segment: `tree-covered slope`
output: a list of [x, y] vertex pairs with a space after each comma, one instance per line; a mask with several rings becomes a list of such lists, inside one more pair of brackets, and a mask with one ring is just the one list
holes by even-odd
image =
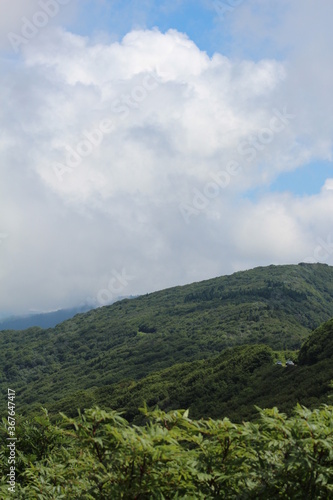
[[299, 360], [300, 364], [305, 365], [311, 365], [322, 361], [326, 361], [329, 359], [333, 360], [333, 318], [331, 320], [325, 323], [316, 329], [314, 333], [310, 335], [306, 342], [303, 344], [299, 354]]
[[128, 379], [136, 380], [178, 363], [203, 359], [218, 355], [228, 347], [247, 344], [264, 344], [276, 350], [287, 349], [298, 349], [313, 329], [333, 316], [333, 267], [321, 264], [303, 264], [296, 266], [276, 266], [262, 267], [181, 287], [177, 287], [128, 300], [78, 315], [52, 329], [45, 330], [33, 328], [20, 332], [5, 331], [0, 333], [1, 389], [5, 391], [9, 385], [17, 389], [22, 406], [34, 403], [53, 403], [77, 391], [90, 389], [95, 394], [97, 389]]
[[[256, 414], [255, 406], [266, 407], [278, 406], [283, 411], [290, 412], [297, 402], [311, 408], [330, 401], [329, 396], [332, 391], [333, 371], [333, 319], [313, 332], [302, 347], [297, 357], [297, 353], [276, 353], [266, 345], [240, 346], [228, 349], [217, 357], [174, 365], [173, 367], [151, 374], [137, 382], [128, 380], [111, 386], [99, 387], [97, 391], [80, 392], [51, 405], [50, 409], [55, 413], [60, 409], [75, 416], [77, 408], [84, 408], [95, 404], [123, 411], [127, 419], [140, 423], [140, 414], [138, 410], [145, 403], [152, 409], [157, 405], [165, 411], [181, 408], [189, 408], [192, 415], [196, 418], [206, 417], [219, 418], [227, 417], [239, 422], [245, 419], [252, 419]], [[296, 365], [286, 366], [286, 358], [292, 358]], [[282, 360], [282, 366], [276, 364], [277, 359]]]

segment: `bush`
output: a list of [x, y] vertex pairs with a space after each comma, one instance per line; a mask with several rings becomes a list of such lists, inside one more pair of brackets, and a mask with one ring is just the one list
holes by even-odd
[[[328, 499], [333, 498], [333, 407], [327, 405], [312, 411], [298, 405], [290, 419], [275, 408], [268, 410], [259, 410], [260, 418], [257, 423], [232, 424], [229, 420], [191, 420], [187, 411], [173, 411], [166, 413], [158, 409], [152, 412], [142, 409], [147, 421], [145, 427], [132, 426], [116, 411], [106, 412], [95, 407], [74, 419], [63, 416], [61, 422], [52, 425], [47, 415], [20, 424], [17, 431], [18, 469], [15, 498], [20, 499], [174, 499], [178, 498], [213, 499]], [[1, 498], [9, 498], [6, 481], [8, 470], [5, 427], [1, 435], [1, 467], [2, 477], [0, 489]]]

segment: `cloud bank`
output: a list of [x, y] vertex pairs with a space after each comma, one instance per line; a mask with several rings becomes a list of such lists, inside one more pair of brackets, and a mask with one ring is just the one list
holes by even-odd
[[308, 259], [333, 263], [331, 247], [332, 179], [328, 179], [320, 193], [299, 198], [291, 193], [266, 193], [256, 199], [247, 198], [246, 192], [255, 188], [267, 188], [280, 173], [293, 170], [315, 159], [331, 159], [333, 119], [319, 113], [310, 96], [322, 107], [329, 93], [317, 95], [317, 79], [303, 82], [306, 99], [296, 92], [301, 69], [292, 67], [289, 60], [229, 58], [217, 52], [211, 58], [184, 34], [172, 29], [162, 34], [158, 29], [130, 31], [120, 42], [97, 42], [54, 26], [47, 26], [33, 39], [22, 45], [20, 59], [1, 59], [2, 102], [0, 119], [1, 137], [0, 234], [7, 234], [0, 242], [1, 310], [14, 313], [70, 306], [88, 301], [96, 303], [117, 272], [131, 277], [114, 283], [113, 294], [125, 295], [141, 293], [207, 278], [254, 266], [275, 263], [295, 263]]

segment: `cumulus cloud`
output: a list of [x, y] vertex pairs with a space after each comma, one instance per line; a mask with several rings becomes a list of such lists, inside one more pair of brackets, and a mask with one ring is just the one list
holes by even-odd
[[97, 42], [56, 27], [49, 26], [22, 48], [22, 59], [17, 63], [2, 61], [1, 83], [3, 95], [0, 123], [4, 131], [0, 139], [2, 166], [0, 233], [9, 234], [0, 247], [1, 302], [3, 310], [13, 312], [69, 306], [96, 298], [101, 290], [107, 288], [115, 273], [125, 270], [131, 278], [126, 285], [118, 283], [119, 295], [139, 293], [206, 278], [259, 264], [297, 262], [314, 253], [318, 238], [328, 238], [332, 199], [331, 179], [317, 195], [301, 198], [286, 194], [266, 195], [254, 202], [241, 197], [252, 187], [266, 186], [282, 172], [298, 168], [313, 158], [328, 157], [331, 150], [332, 123], [326, 119], [326, 129], [318, 133], [318, 117], [310, 102], [302, 101], [303, 109], [295, 97], [293, 75], [289, 62], [268, 58], [257, 60], [228, 58], [218, 53], [210, 57], [185, 35], [175, 30], [162, 33], [157, 29], [131, 31], [119, 42]]
[[315, 3], [310, 0], [295, 0], [291, 2], [287, 0], [249, 0], [241, 4], [228, 19], [230, 24], [221, 26], [228, 30], [234, 41], [233, 48], [238, 57], [248, 57], [256, 59], [259, 55], [275, 53], [279, 60], [284, 61], [288, 77], [288, 85], [281, 88], [281, 92], [290, 102], [297, 117], [299, 141], [317, 143], [317, 148], [313, 152], [313, 157], [332, 159], [333, 102], [328, 96], [333, 84], [332, 50], [333, 44], [333, 37], [330, 20], [333, 15], [333, 3], [329, 0], [324, 0], [319, 3]]
[[[105, 198], [121, 190], [128, 193], [136, 192], [140, 188], [147, 195], [151, 196], [164, 186], [170, 176], [186, 175], [202, 180], [207, 176], [207, 166], [215, 170], [233, 155], [239, 155], [240, 141], [262, 130], [266, 130], [274, 116], [272, 96], [286, 76], [283, 66], [275, 61], [261, 61], [257, 64], [248, 61], [235, 63], [218, 54], [210, 58], [184, 35], [172, 30], [163, 35], [158, 30], [130, 32], [121, 43], [90, 45], [89, 40], [60, 30], [56, 30], [44, 38], [43, 45], [30, 45], [25, 52], [25, 63], [30, 72], [38, 74], [41, 78], [40, 85], [46, 90], [40, 102], [38, 122], [40, 133], [49, 134], [52, 139], [43, 143], [36, 153], [38, 158], [35, 167], [48, 186], [59, 193], [81, 198], [97, 191]], [[64, 171], [61, 183], [54, 173], [54, 169], [46, 167], [47, 162], [58, 161], [66, 166], [66, 158], [69, 167], [77, 161], [74, 176]], [[273, 148], [290, 147], [289, 133], [278, 132], [267, 138]], [[87, 138], [96, 135], [95, 143], [99, 142], [97, 131], [106, 119], [109, 123], [110, 132], [104, 132], [102, 144], [92, 148], [87, 145]], [[253, 182], [253, 160], [245, 176]], [[262, 159], [266, 157], [265, 147], [259, 146]], [[57, 117], [55, 123], [49, 120], [50, 112]], [[178, 196], [176, 187], [172, 193], [173, 198]], [[43, 146], [48, 147], [42, 160]], [[126, 168], [132, 175], [123, 175]], [[289, 124], [281, 122], [282, 130]], [[98, 167], [92, 167], [98, 158]], [[168, 187], [165, 195], [171, 196]]]

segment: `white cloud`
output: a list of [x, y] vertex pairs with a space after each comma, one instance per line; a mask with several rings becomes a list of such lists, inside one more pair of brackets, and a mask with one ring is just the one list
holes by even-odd
[[[333, 194], [323, 190], [320, 194], [297, 199], [290, 194], [266, 195], [257, 202], [243, 202], [234, 216], [237, 223], [233, 226], [231, 236], [235, 246], [238, 250], [237, 255], [253, 263], [260, 261], [268, 263], [295, 263], [307, 260], [313, 255], [312, 262], [318, 261], [313, 254], [317, 245], [318, 238], [326, 239], [330, 235], [331, 225], [328, 215], [333, 209]], [[333, 264], [333, 247], [332, 253], [326, 256], [326, 261]]]
[[[158, 30], [132, 31], [119, 43], [95, 43], [59, 28], [47, 27], [23, 49], [23, 61], [15, 65], [3, 62], [2, 84], [4, 100], [0, 124], [6, 131], [0, 138], [2, 161], [0, 196], [1, 213], [0, 232], [8, 234], [0, 249], [1, 304], [4, 310], [16, 312], [31, 309], [47, 309], [72, 305], [94, 295], [107, 286], [112, 270], [125, 268], [134, 278], [122, 294], [139, 293], [222, 274], [247, 265], [299, 261], [311, 252], [317, 237], [325, 237], [329, 230], [329, 214], [333, 207], [329, 181], [319, 195], [297, 199], [290, 195], [268, 195], [256, 202], [241, 201], [240, 194], [250, 188], [269, 184], [280, 172], [297, 168], [314, 157], [328, 157], [331, 147], [332, 122], [325, 117], [325, 129], [310, 101], [295, 98], [295, 84], [289, 63], [267, 58], [259, 61], [233, 60], [216, 53], [211, 59], [184, 35], [172, 29], [163, 35]], [[193, 190], [203, 191], [213, 175], [225, 171], [230, 161], [236, 161], [242, 169], [215, 197], [186, 224], [179, 209], [180, 203], [193, 203]], [[59, 178], [53, 166], [72, 167]], [[294, 119], [276, 121], [277, 114], [296, 114]], [[317, 99], [315, 83], [312, 90]]]
[[328, 190], [333, 190], [333, 178], [329, 178], [331, 179], [327, 179], [326, 181], [323, 189]]
[[[47, 184], [58, 192], [86, 197], [89, 193], [88, 182], [92, 192], [101, 191], [104, 197], [121, 190], [131, 193], [141, 187], [146, 194], [156, 192], [157, 180], [168, 174], [186, 174], [202, 180], [207, 174], [207, 166], [214, 170], [236, 153], [240, 140], [268, 125], [273, 115], [272, 104], [267, 104], [286, 75], [281, 64], [271, 61], [233, 63], [219, 54], [210, 59], [186, 37], [172, 30], [164, 35], [157, 31], [131, 32], [121, 42], [108, 45], [90, 45], [89, 40], [58, 30], [44, 37], [43, 46], [30, 44], [26, 51], [26, 64], [30, 71], [36, 71], [41, 77], [43, 88], [49, 88], [43, 98], [43, 107], [39, 119], [39, 126], [50, 133], [52, 144], [46, 141], [37, 153], [40, 157], [45, 145], [45, 160], [39, 161], [36, 167]], [[64, 145], [75, 149], [85, 136], [97, 128], [105, 118], [112, 122], [112, 133], [105, 134], [102, 146], [94, 149], [90, 156], [77, 167], [74, 175], [64, 175], [65, 182], [59, 183], [52, 169], [45, 166], [47, 161], [65, 162]], [[280, 148], [286, 137], [275, 135], [275, 146]], [[249, 168], [247, 177], [253, 182], [253, 171]], [[56, 118], [55, 123], [49, 120], [50, 110]], [[130, 169], [131, 176], [124, 175], [125, 168]], [[92, 166], [98, 158], [98, 168]], [[264, 101], [258, 106], [258, 97]]]
[[288, 84], [281, 88], [281, 93], [292, 105], [293, 110], [297, 117], [299, 139], [305, 142], [321, 143], [321, 157], [331, 157], [332, 149], [333, 101], [328, 97], [333, 84], [333, 68], [332, 63], [333, 35], [330, 21], [333, 15], [333, 4], [330, 0], [326, 0], [316, 3], [311, 0], [247, 0], [228, 18], [229, 22], [228, 28], [233, 37], [235, 50], [239, 57], [263, 57], [263, 54], [277, 54], [279, 59], [285, 61], [285, 65], [288, 76]]

